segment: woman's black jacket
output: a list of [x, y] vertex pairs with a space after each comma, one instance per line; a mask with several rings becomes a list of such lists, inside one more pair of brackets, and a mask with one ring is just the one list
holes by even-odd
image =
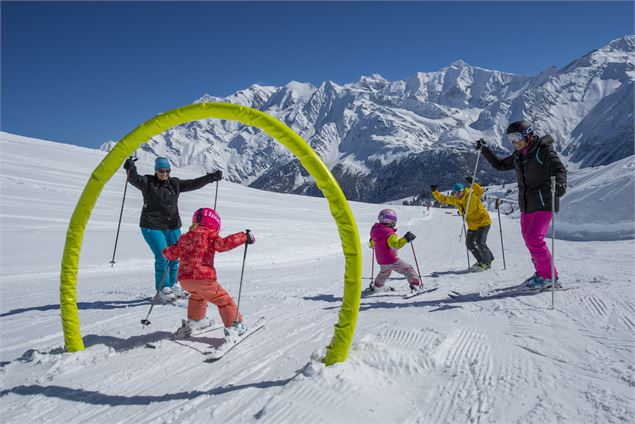
[[559, 212], [559, 197], [565, 194], [567, 183], [567, 172], [553, 147], [553, 138], [549, 135], [536, 139], [525, 156], [519, 150], [504, 159], [498, 159], [494, 153], [487, 147], [482, 148], [482, 154], [495, 169], [502, 171], [515, 169], [518, 181], [518, 197], [520, 210], [527, 213], [542, 210], [551, 211], [552, 207], [551, 182], [550, 176], [556, 176], [556, 188], [555, 211]]
[[140, 227], [163, 230], [171, 230], [180, 228], [182, 224], [180, 218], [178, 208], [178, 199], [181, 192], [194, 191], [213, 181], [210, 174], [194, 179], [182, 180], [175, 177], [171, 177], [164, 181], [160, 181], [155, 175], [138, 175], [135, 166], [129, 168], [128, 181], [142, 192], [144, 202], [140, 219]]

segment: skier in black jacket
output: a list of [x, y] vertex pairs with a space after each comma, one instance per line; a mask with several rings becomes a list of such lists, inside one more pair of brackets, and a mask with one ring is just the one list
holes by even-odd
[[[168, 159], [164, 157], [160, 157], [155, 160], [155, 174], [142, 176], [137, 173], [136, 167], [132, 158], [127, 159], [123, 165], [128, 174], [128, 181], [142, 192], [144, 203], [141, 214], [140, 223], [142, 235], [155, 256], [155, 289], [158, 289], [167, 266], [167, 261], [162, 253], [163, 249], [177, 242], [180, 235], [181, 221], [178, 209], [178, 200], [180, 193], [199, 189], [208, 184], [222, 179], [222, 171], [218, 170], [198, 178], [185, 180], [170, 176], [171, 168]], [[186, 297], [187, 293], [177, 284], [178, 261], [173, 261], [167, 274], [160, 295], [161, 299], [166, 302], [172, 301], [177, 297]]]
[[[565, 194], [567, 183], [567, 172], [552, 145], [554, 141], [551, 136], [538, 137], [529, 123], [525, 121], [517, 121], [510, 124], [507, 129], [507, 135], [516, 150], [509, 156], [500, 160], [487, 146], [483, 138], [476, 141], [476, 149], [481, 151], [486, 160], [496, 169], [500, 171], [515, 170], [518, 182], [518, 198], [521, 215], [521, 229], [523, 238], [532, 258], [535, 269], [535, 274], [523, 283], [530, 289], [541, 289], [551, 287], [551, 254], [544, 240], [552, 218], [552, 201], [555, 202], [555, 211], [559, 212], [559, 198]], [[555, 176], [556, 185], [555, 190], [555, 199], [552, 199], [551, 188], [551, 176]], [[556, 283], [558, 285], [558, 275], [554, 267]]]

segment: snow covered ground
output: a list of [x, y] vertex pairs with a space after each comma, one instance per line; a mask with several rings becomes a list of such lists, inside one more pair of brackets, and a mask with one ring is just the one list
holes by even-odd
[[[410, 230], [418, 236], [414, 243], [422, 274], [437, 271], [440, 277], [423, 279], [426, 286], [438, 285], [440, 289], [405, 301], [405, 281], [390, 281], [401, 291], [362, 299], [354, 345], [346, 362], [327, 367], [312, 360], [329, 343], [342, 299], [343, 260], [336, 228], [324, 199], [263, 192], [224, 182], [220, 186], [218, 209], [223, 218], [223, 234], [251, 228], [258, 242], [249, 248], [240, 307], [249, 322], [265, 316], [266, 326], [217, 363], [206, 363], [204, 355], [169, 338], [187, 312], [179, 306], [155, 306], [148, 329], [140, 325], [150, 306], [142, 297], [154, 295], [152, 259], [138, 228], [141, 198], [137, 189], [129, 188], [114, 268], [110, 265], [125, 176], [120, 171], [107, 185], [91, 217], [84, 240], [78, 280], [78, 305], [86, 351], [64, 354], [59, 305], [59, 268], [68, 220], [90, 173], [103, 156], [103, 152], [0, 133], [1, 244], [0, 261], [0, 417], [4, 423], [206, 423], [635, 423], [634, 356], [635, 305], [633, 293], [635, 241], [556, 241], [557, 263], [566, 291], [556, 292], [554, 311], [549, 293], [522, 296], [497, 289], [517, 284], [534, 272], [520, 236], [517, 218], [503, 216], [506, 270], [503, 266], [496, 214], [488, 241], [496, 259], [492, 272], [466, 274], [466, 252], [459, 238], [461, 222], [451, 210], [398, 206], [400, 233]], [[230, 293], [237, 296], [243, 248], [217, 255], [218, 278]], [[213, 205], [214, 186], [181, 195], [180, 210], [185, 222], [196, 208]], [[363, 243], [381, 206], [352, 203]], [[607, 169], [589, 185], [610, 187], [618, 173]], [[370, 276], [372, 252], [364, 247], [364, 277]], [[628, 223], [634, 216], [595, 215]], [[400, 255], [413, 264], [412, 251], [408, 245]], [[213, 333], [205, 341], [217, 344], [221, 334]], [[449, 289], [465, 294], [455, 299], [447, 296]], [[140, 171], [151, 171], [150, 163], [139, 163]], [[592, 177], [580, 175], [580, 187]], [[207, 315], [218, 318], [213, 306]], [[177, 169], [174, 176], [188, 177]]]

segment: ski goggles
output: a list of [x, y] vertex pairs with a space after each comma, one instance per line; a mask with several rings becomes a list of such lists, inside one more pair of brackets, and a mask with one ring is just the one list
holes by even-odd
[[166, 174], [170, 174], [171, 170], [172, 169], [157, 169], [156, 171], [157, 173]]
[[511, 143], [516, 144], [517, 144], [524, 140], [524, 135], [518, 132], [514, 132], [516, 133], [511, 133], [507, 135], [507, 136]]

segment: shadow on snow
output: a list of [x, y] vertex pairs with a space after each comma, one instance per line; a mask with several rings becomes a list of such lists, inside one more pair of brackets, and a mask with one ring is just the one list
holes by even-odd
[[[77, 306], [79, 310], [88, 310], [92, 309], [105, 310], [125, 308], [146, 305], [150, 303], [145, 299], [136, 299], [134, 300], [118, 300], [106, 301], [84, 302], [78, 302]], [[0, 314], [0, 317], [3, 317], [33, 311], [39, 311], [60, 310], [60, 304], [52, 304], [48, 305], [15, 309], [5, 313]]]
[[53, 386], [31, 385], [21, 385], [6, 390], [0, 391], [0, 397], [12, 394], [23, 395], [28, 396], [37, 395], [77, 402], [83, 402], [88, 404], [117, 406], [126, 405], [147, 405], [157, 402], [166, 402], [176, 400], [191, 400], [201, 396], [214, 396], [250, 388], [265, 389], [272, 387], [280, 387], [285, 385], [296, 376], [287, 379], [271, 381], [271, 380], [254, 383], [234, 385], [226, 385], [205, 391], [187, 391], [161, 395], [137, 395], [129, 396], [105, 394], [98, 391], [94, 391], [51, 385]]

